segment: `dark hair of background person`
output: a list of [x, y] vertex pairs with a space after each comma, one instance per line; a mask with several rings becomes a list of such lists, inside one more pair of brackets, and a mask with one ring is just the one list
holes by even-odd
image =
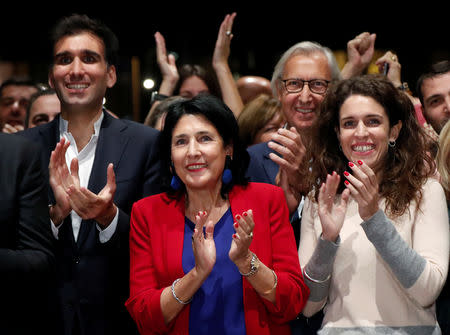
[[206, 67], [196, 64], [184, 64], [178, 68], [179, 75], [179, 79], [175, 88], [174, 92], [178, 95], [181, 86], [186, 79], [192, 76], [196, 76], [203, 80], [208, 88], [210, 94], [215, 96], [221, 99], [222, 97], [219, 84], [214, 70], [212, 68]]
[[417, 81], [416, 88], [416, 93], [422, 105], [423, 107], [424, 105], [423, 95], [422, 92], [422, 85], [425, 80], [431, 78], [450, 72], [450, 62], [449, 60], [445, 60], [432, 64], [427, 72], [422, 74]]
[[181, 117], [185, 115], [192, 115], [204, 117], [208, 121], [215, 127], [222, 138], [225, 146], [232, 145], [233, 149], [232, 159], [230, 168], [232, 173], [232, 182], [226, 185], [222, 183], [221, 195], [224, 199], [234, 185], [247, 185], [248, 181], [245, 175], [249, 162], [249, 155], [239, 138], [239, 132], [237, 122], [234, 115], [230, 109], [218, 98], [209, 94], [201, 94], [189, 100], [175, 102], [171, 104], [166, 115], [164, 128], [161, 134], [160, 150], [161, 154], [161, 175], [163, 188], [170, 195], [177, 197], [182, 195], [185, 190], [184, 184], [179, 192], [174, 191], [170, 186], [172, 176], [172, 172], [175, 173], [172, 163], [171, 155], [172, 135], [173, 131]]
[[239, 132], [241, 140], [246, 147], [252, 145], [258, 132], [278, 113], [282, 117], [280, 101], [266, 94], [261, 94], [249, 102], [245, 106], [238, 118]]
[[[404, 214], [413, 199], [420, 205], [422, 196], [421, 188], [427, 178], [431, 176], [435, 169], [434, 160], [427, 155], [425, 149], [426, 135], [418, 123], [415, 117], [413, 104], [407, 96], [394, 87], [390, 81], [381, 75], [365, 75], [342, 81], [331, 87], [321, 106], [316, 122], [313, 127], [309, 153], [312, 164], [309, 180], [310, 189], [314, 189], [314, 196], [317, 201], [320, 186], [333, 171], [341, 175], [348, 169], [347, 165], [348, 161], [341, 149], [338, 137], [340, 108], [349, 96], [360, 95], [372, 98], [383, 107], [388, 117], [390, 128], [401, 120], [402, 126], [394, 148], [388, 147], [387, 159], [382, 167], [382, 180], [379, 180], [379, 194], [386, 199], [386, 210], [395, 217]], [[343, 177], [338, 189], [339, 194], [345, 189]]]
[[41, 89], [37, 92], [33, 94], [30, 98], [29, 104], [28, 104], [26, 116], [25, 121], [25, 127], [28, 128], [29, 119], [31, 107], [33, 104], [39, 97], [48, 95], [52, 95], [56, 94], [56, 91], [54, 89], [50, 88], [44, 88], [46, 89]]
[[87, 15], [73, 14], [71, 15], [60, 19], [54, 27], [51, 33], [51, 40], [53, 47], [64, 37], [76, 35], [82, 32], [87, 32], [96, 36], [102, 40], [104, 45], [106, 62], [110, 65], [118, 66], [119, 56], [118, 57], [119, 42], [115, 34], [105, 25], [99, 20], [90, 19]]
[[0, 98], [3, 94], [3, 91], [5, 87], [10, 86], [19, 86], [34, 87], [38, 90], [40, 90], [41, 89], [39, 85], [34, 81], [32, 79], [24, 78], [10, 78], [1, 83], [0, 88]]

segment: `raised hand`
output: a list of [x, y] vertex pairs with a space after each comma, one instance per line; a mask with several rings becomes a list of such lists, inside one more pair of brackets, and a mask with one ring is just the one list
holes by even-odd
[[[195, 261], [195, 267], [198, 273], [202, 276], [207, 277], [210, 273], [215, 265], [216, 259], [216, 250], [215, 243], [213, 238], [214, 230], [214, 224], [211, 220], [206, 222], [207, 215], [207, 211], [201, 211], [195, 216], [196, 222], [194, 232], [192, 236], [192, 244]], [[203, 231], [203, 227], [205, 227], [205, 234]]]
[[213, 65], [224, 64], [228, 64], [228, 60], [230, 53], [230, 49], [231, 39], [233, 38], [232, 29], [233, 24], [236, 13], [227, 14], [220, 27], [219, 30], [217, 39], [213, 55]]
[[179, 79], [179, 75], [178, 70], [176, 64], [176, 60], [173, 54], [168, 55], [166, 47], [165, 40], [162, 34], [158, 32], [154, 34], [156, 45], [156, 56], [158, 65], [161, 72], [162, 78], [162, 82], [158, 93], [164, 94], [169, 96], [173, 94], [173, 91]]
[[379, 209], [379, 185], [378, 178], [370, 167], [361, 160], [359, 160], [355, 163], [349, 161], [349, 166], [353, 174], [346, 172], [344, 174], [347, 180], [345, 182], [346, 187], [350, 190], [351, 194], [358, 204], [359, 214], [363, 220], [367, 220], [375, 214]]
[[396, 88], [402, 84], [401, 79], [401, 64], [399, 63], [397, 55], [388, 50], [384, 55], [375, 61], [375, 64], [378, 66], [380, 74], [381, 72], [382, 74], [384, 65], [388, 63], [389, 69], [386, 75], [387, 77], [393, 84]]
[[233, 23], [236, 16], [236, 12], [231, 14], [227, 14], [220, 26], [212, 59], [212, 65], [217, 77], [223, 100], [233, 112], [236, 118], [239, 116], [244, 106], [235, 81], [228, 63], [228, 59], [230, 55], [230, 48], [231, 40], [233, 36], [232, 31]]
[[326, 182], [321, 186], [318, 198], [318, 212], [322, 228], [322, 237], [327, 240], [335, 242], [340, 232], [344, 222], [350, 191], [347, 189], [342, 193], [340, 201], [336, 204], [336, 192], [340, 181], [340, 177], [335, 171], [331, 175], [327, 175]]
[[253, 214], [251, 208], [240, 215], [239, 214], [235, 216], [236, 220], [234, 224], [235, 233], [233, 236], [231, 246], [229, 252], [229, 257], [236, 265], [240, 262], [245, 262], [250, 254], [249, 247], [252, 241], [253, 237], [253, 231], [255, 225], [253, 219]]
[[371, 61], [374, 53], [374, 49], [376, 34], [370, 34], [367, 32], [363, 32], [347, 43], [347, 55], [348, 59], [341, 73], [344, 79], [346, 79], [362, 73], [365, 68], [367, 68]]

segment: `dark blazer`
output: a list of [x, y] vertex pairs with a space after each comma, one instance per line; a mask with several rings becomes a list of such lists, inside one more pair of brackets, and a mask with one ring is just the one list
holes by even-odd
[[[75, 243], [69, 214], [60, 228], [57, 244], [57, 260], [60, 302], [61, 300], [65, 330], [65, 334], [71, 334], [74, 326], [79, 325], [81, 334], [135, 334], [137, 330], [124, 305], [129, 289], [129, 223], [132, 204], [143, 197], [159, 193], [159, 188], [158, 131], [154, 129], [135, 122], [117, 119], [104, 112], [104, 118], [101, 125], [95, 156], [88, 185], [88, 189], [97, 194], [106, 185], [108, 164], [113, 162], [117, 186], [114, 202], [119, 209], [118, 227], [111, 239], [105, 243], [99, 243], [99, 232], [93, 220], [82, 220], [78, 238]], [[59, 117], [49, 123], [23, 132], [23, 136], [28, 137], [43, 145], [45, 163], [48, 167], [50, 155], [59, 140]], [[50, 191], [49, 201], [53, 202], [54, 196]]]
[[270, 159], [269, 154], [272, 153], [278, 154], [276, 152], [268, 147], [267, 142], [251, 145], [247, 150], [250, 156], [250, 162], [247, 171], [247, 177], [253, 182], [260, 182], [272, 184], [275, 184], [275, 180], [277, 173], [278, 175], [279, 168], [278, 164], [277, 164]]
[[15, 135], [0, 133], [0, 334], [58, 334], [54, 328], [53, 316], [56, 312], [56, 287], [53, 281], [55, 277], [54, 240], [51, 232], [48, 213], [47, 186], [44, 173], [41, 167], [39, 147], [27, 140]]

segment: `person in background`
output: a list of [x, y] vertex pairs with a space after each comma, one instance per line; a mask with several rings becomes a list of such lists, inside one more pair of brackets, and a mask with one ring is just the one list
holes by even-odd
[[50, 122], [60, 113], [61, 109], [60, 102], [56, 93], [54, 89], [49, 88], [44, 90], [40, 90], [31, 96], [27, 111], [26, 124], [26, 128], [32, 128], [37, 126], [43, 124]]
[[173, 334], [210, 334], [219, 332], [223, 334], [290, 334], [289, 322], [300, 312], [309, 294], [301, 276], [294, 238], [283, 191], [277, 186], [246, 182], [245, 173], [248, 162], [248, 154], [239, 139], [237, 122], [231, 110], [219, 99], [210, 95], [199, 95], [191, 100], [174, 102], [167, 113], [161, 141], [162, 179], [166, 192], [143, 199], [135, 203], [132, 210], [130, 244], [131, 256], [130, 295], [126, 305], [142, 334], [168, 333]]
[[245, 147], [264, 142], [267, 142], [271, 140], [273, 134], [277, 132], [279, 128], [283, 126], [285, 122], [284, 118], [281, 112], [280, 104], [278, 100], [266, 94], [261, 94], [244, 106], [242, 113], [238, 117], [238, 121], [240, 137]]
[[441, 185], [432, 177], [435, 167], [434, 162], [425, 149], [425, 133], [416, 121], [412, 102], [383, 76], [369, 75], [343, 80], [331, 89], [322, 103], [312, 134], [310, 153], [311, 171], [308, 179], [311, 191], [305, 202], [302, 219], [299, 255], [305, 280], [312, 292], [302, 314], [309, 316], [324, 308], [324, 317], [319, 334], [364, 333], [377, 334], [408, 333], [439, 334], [434, 305], [447, 277], [449, 258], [449, 222], [444, 192]]
[[417, 93], [423, 108], [423, 113], [427, 121], [433, 128], [437, 134], [439, 134], [444, 125], [450, 120], [450, 61], [445, 60], [436, 63], [432, 65], [428, 72], [423, 73], [417, 81]]
[[39, 87], [33, 81], [17, 79], [12, 78], [3, 82], [0, 87], [0, 131], [7, 133], [14, 133], [25, 129], [25, 121], [28, 107], [31, 96], [39, 90]]

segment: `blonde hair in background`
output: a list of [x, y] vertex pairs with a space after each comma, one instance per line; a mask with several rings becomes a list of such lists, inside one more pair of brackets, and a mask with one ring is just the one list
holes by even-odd
[[448, 201], [450, 201], [450, 122], [449, 120], [442, 129], [440, 133], [439, 140], [439, 147], [436, 160], [437, 166], [438, 171], [440, 175], [441, 183], [445, 191]]

